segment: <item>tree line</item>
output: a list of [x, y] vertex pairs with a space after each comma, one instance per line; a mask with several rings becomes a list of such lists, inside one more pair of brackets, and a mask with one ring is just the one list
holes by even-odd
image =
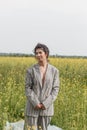
[[[6, 56], [15, 57], [34, 57], [34, 54], [30, 54], [20, 53], [0, 53], [0, 56], [3, 56], [8, 57]], [[60, 55], [56, 54], [54, 55], [50, 55], [50, 57], [52, 57], [57, 58], [55, 57], [64, 58], [87, 58], [87, 56], [81, 56], [71, 55], [73, 56], [69, 55], [70, 56], [64, 55]]]

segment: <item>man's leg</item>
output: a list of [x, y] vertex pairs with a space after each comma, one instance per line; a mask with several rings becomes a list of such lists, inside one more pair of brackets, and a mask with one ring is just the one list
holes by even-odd
[[37, 130], [37, 121], [38, 117], [35, 117], [25, 116], [24, 129], [25, 130]]
[[51, 118], [50, 116], [39, 116], [38, 119], [38, 130], [47, 130], [48, 125], [50, 124]]

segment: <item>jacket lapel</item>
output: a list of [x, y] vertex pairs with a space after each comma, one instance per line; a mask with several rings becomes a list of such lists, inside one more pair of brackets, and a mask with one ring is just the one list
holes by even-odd
[[40, 85], [42, 89], [42, 83], [40, 71], [39, 66], [39, 64], [36, 64], [35, 69], [37, 74], [36, 74], [40, 84]]
[[44, 87], [48, 85], [45, 84], [47, 84], [49, 76], [50, 76], [50, 67], [49, 62], [46, 70], [46, 72], [44, 81], [43, 88], [44, 89], [46, 88]]

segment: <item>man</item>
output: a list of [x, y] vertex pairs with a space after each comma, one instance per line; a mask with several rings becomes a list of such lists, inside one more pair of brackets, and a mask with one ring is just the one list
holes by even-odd
[[51, 118], [53, 116], [54, 112], [53, 103], [57, 97], [57, 96], [59, 89], [59, 72], [57, 68], [52, 65], [48, 63], [49, 50], [47, 46], [43, 44], [38, 43], [34, 49], [35, 57], [37, 59], [38, 63], [35, 64], [29, 68], [27, 70], [25, 85], [25, 91], [27, 99], [25, 113], [25, 119], [24, 130], [29, 130], [31, 128], [33, 130], [47, 130], [48, 125], [50, 124]]

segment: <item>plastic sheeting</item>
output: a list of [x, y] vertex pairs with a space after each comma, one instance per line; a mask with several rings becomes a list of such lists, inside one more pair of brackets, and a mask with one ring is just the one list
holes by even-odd
[[[20, 120], [20, 121], [12, 123], [8, 122], [6, 122], [6, 127], [5, 125], [4, 130], [23, 130], [24, 122], [24, 120]], [[62, 129], [54, 125], [49, 125], [48, 128], [48, 130], [62, 130]]]

